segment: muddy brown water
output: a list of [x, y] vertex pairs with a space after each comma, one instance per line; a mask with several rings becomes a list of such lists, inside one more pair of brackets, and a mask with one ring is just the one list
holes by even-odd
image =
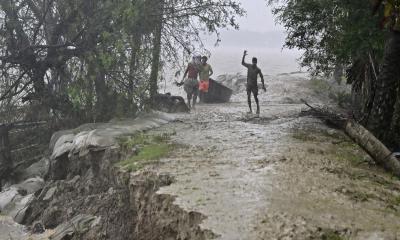
[[156, 170], [173, 175], [177, 181], [171, 185], [163, 188], [158, 192], [178, 196], [175, 203], [185, 210], [199, 212], [207, 217], [200, 226], [218, 235], [218, 239], [234, 240], [241, 239], [400, 239], [400, 182], [381, 171], [361, 149], [356, 146], [341, 132], [328, 128], [320, 121], [308, 116], [299, 117], [300, 112], [306, 108], [300, 102], [300, 98], [304, 98], [316, 104], [324, 104], [324, 99], [314, 95], [308, 87], [307, 79], [297, 76], [292, 76], [284, 84], [282, 80], [288, 76], [269, 79], [269, 91], [260, 96], [262, 108], [260, 118], [254, 118], [245, 114], [247, 110], [246, 97], [243, 93], [236, 95], [231, 103], [211, 105], [200, 105], [191, 114], [179, 115], [180, 121], [165, 126], [154, 132], [174, 132], [173, 141], [187, 146], [163, 161]]

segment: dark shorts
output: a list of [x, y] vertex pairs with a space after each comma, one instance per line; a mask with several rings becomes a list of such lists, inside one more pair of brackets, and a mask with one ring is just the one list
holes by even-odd
[[257, 84], [256, 86], [247, 85], [246, 90], [248, 94], [254, 93], [252, 94], [257, 95], [258, 95], [258, 88]]

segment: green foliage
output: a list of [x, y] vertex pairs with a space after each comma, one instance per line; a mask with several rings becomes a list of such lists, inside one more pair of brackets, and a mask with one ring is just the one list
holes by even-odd
[[[91, 0], [80, 0], [68, 1], [60, 0], [39, 2], [33, 1], [17, 0], [13, 1], [0, 1], [0, 63], [2, 67], [0, 71], [0, 101], [4, 100], [21, 103], [21, 98], [31, 94], [42, 104], [56, 112], [63, 110], [56, 101], [50, 100], [68, 96], [67, 106], [78, 115], [87, 115], [86, 121], [106, 121], [114, 116], [131, 115], [132, 111], [142, 111], [149, 97], [149, 78], [151, 65], [158, 65], [161, 56], [161, 62], [175, 62], [182, 50], [189, 52], [202, 45], [200, 36], [202, 32], [218, 34], [219, 29], [229, 27], [237, 28], [236, 15], [243, 15], [243, 11], [236, 0], [204, 0], [200, 1], [182, 0], [105, 0], [101, 1]], [[162, 34], [161, 53], [154, 55], [152, 49], [158, 49], [154, 40], [157, 32]], [[69, 110], [61, 113], [67, 115]], [[162, 31], [155, 31], [160, 27]]]
[[316, 74], [327, 73], [331, 73], [335, 65], [340, 64], [347, 65], [360, 58], [366, 58], [370, 52], [374, 55], [382, 56], [384, 45], [384, 36], [378, 26], [379, 20], [379, 16], [373, 16], [369, 2], [364, 0], [345, 1], [337, 0], [292, 0], [276, 1], [270, 0], [269, 3], [275, 6], [273, 13], [277, 16], [278, 22], [282, 24], [286, 29], [288, 33], [286, 40], [285, 46], [289, 48], [297, 48], [305, 51], [302, 57], [302, 65], [312, 70]]

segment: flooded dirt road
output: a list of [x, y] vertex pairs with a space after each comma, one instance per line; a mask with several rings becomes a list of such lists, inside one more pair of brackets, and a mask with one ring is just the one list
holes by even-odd
[[400, 239], [400, 182], [374, 166], [370, 158], [341, 132], [328, 128], [321, 122], [309, 116], [302, 116], [301, 111], [305, 108], [299, 99], [304, 98], [313, 103], [325, 103], [311, 89], [305, 76], [294, 75], [267, 76], [268, 92], [261, 95], [261, 114], [259, 119], [246, 116], [247, 106], [245, 93], [234, 95], [232, 103], [209, 105], [199, 105], [197, 109], [190, 114], [178, 115], [179, 121], [167, 125], [155, 131], [174, 133], [172, 140], [185, 146], [166, 159], [157, 168], [160, 172], [170, 174], [176, 178], [176, 182], [169, 186], [162, 188], [159, 193], [177, 196], [175, 203], [187, 211], [199, 212], [207, 217], [200, 227], [210, 230], [217, 235], [217, 239], [235, 240], [240, 239]]
[[[302, 74], [295, 73], [275, 76], [266, 76], [269, 91], [261, 94], [261, 114], [259, 118], [246, 115], [247, 107], [245, 92], [241, 91], [233, 97], [231, 103], [202, 105], [190, 114], [176, 114], [162, 125], [152, 123], [145, 133], [154, 134], [169, 133], [166, 141], [173, 141], [174, 151], [167, 157], [131, 172], [119, 171], [110, 173], [109, 178], [99, 175], [99, 186], [104, 189], [93, 193], [88, 189], [86, 195], [80, 196], [93, 177], [91, 169], [82, 178], [75, 176], [68, 181], [51, 182], [39, 195], [45, 197], [53, 195], [51, 201], [40, 202], [39, 212], [61, 210], [60, 217], [75, 209], [79, 210], [82, 202], [88, 204], [79, 212], [70, 213], [74, 217], [78, 214], [89, 214], [104, 220], [104, 224], [99, 226], [102, 231], [94, 226], [83, 238], [77, 233], [72, 239], [158, 239], [166, 240], [179, 239], [214, 239], [229, 240], [312, 239], [339, 240], [344, 239], [369, 240], [400, 240], [400, 181], [377, 167], [369, 157], [340, 131], [327, 127], [322, 121], [303, 113], [306, 108], [299, 99], [305, 99], [312, 104], [333, 104], [327, 97], [329, 88], [324, 87], [323, 82], [310, 81]], [[50, 228], [41, 235], [30, 234], [29, 228], [15, 224], [11, 218], [0, 215], [0, 239], [47, 239], [58, 230]], [[120, 145], [114, 145], [115, 155], [93, 155], [93, 166], [97, 168], [110, 161], [117, 163], [123, 152]], [[88, 158], [77, 155], [70, 163], [86, 162]], [[101, 235], [108, 229], [121, 235]], [[239, 78], [232, 80], [239, 85], [243, 83]], [[47, 193], [59, 188], [57, 195]], [[104, 171], [108, 172], [110, 165], [104, 165]], [[129, 125], [137, 129], [137, 122]], [[110, 218], [108, 211], [115, 212]], [[122, 216], [122, 221], [113, 222]], [[71, 196], [79, 197], [72, 201]], [[48, 221], [54, 223], [53, 217]], [[88, 199], [99, 199], [92, 202]], [[104, 140], [111, 139], [107, 135]]]

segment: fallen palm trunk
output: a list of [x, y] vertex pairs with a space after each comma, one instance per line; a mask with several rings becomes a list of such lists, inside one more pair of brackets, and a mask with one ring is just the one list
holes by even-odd
[[400, 178], [400, 162], [389, 149], [370, 132], [361, 125], [352, 120], [348, 120], [344, 129], [347, 135], [355, 141], [359, 145], [374, 159], [377, 164], [382, 166], [389, 171]]
[[388, 148], [370, 132], [361, 125], [354, 121], [334, 113], [326, 109], [319, 108], [311, 106], [307, 102], [303, 101], [311, 110], [313, 115], [317, 116], [317, 117], [327, 121], [331, 124], [333, 124], [341, 129], [354, 141], [370, 155], [378, 165], [383, 166], [387, 170], [396, 176], [400, 177], [400, 162]]

